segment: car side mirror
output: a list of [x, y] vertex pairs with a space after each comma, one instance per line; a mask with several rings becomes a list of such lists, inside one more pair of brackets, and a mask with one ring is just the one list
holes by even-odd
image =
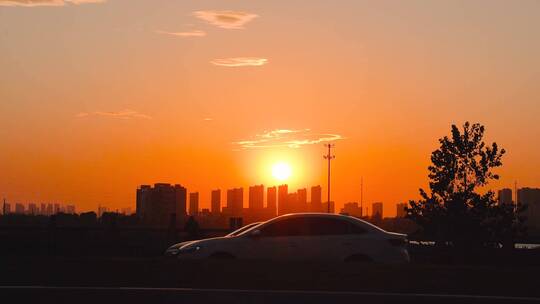
[[250, 233], [250, 237], [255, 238], [257, 238], [261, 236], [261, 231], [257, 229], [251, 232]]

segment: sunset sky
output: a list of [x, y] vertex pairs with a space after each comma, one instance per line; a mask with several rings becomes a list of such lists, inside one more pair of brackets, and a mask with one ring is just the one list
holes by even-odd
[[28, 0], [0, 0], [0, 196], [12, 202], [57, 202], [77, 204], [79, 210], [96, 209], [98, 204], [115, 208], [134, 207], [136, 186], [161, 182], [178, 183], [201, 193], [201, 207], [209, 208], [210, 190], [264, 183], [266, 187], [281, 183], [271, 174], [274, 163], [287, 163], [293, 172], [287, 182], [292, 190], [319, 184], [326, 188], [326, 167], [323, 143], [336, 143], [332, 197], [340, 208], [346, 201], [360, 201], [360, 178], [364, 178], [364, 203], [383, 201], [386, 215], [395, 215], [395, 203], [418, 197], [418, 188], [427, 186], [427, 168], [431, 151], [437, 148], [437, 139], [449, 133], [451, 123], [480, 122], [486, 126], [488, 141], [495, 141], [507, 150], [499, 182], [493, 183], [492, 188], [511, 187], [516, 179], [521, 186], [540, 186], [540, 1], [294, 1]]

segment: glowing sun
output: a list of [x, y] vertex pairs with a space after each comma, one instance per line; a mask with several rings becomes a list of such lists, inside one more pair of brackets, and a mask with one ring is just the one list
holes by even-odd
[[292, 172], [292, 170], [290, 166], [286, 163], [280, 162], [281, 163], [277, 163], [272, 166], [272, 176], [276, 179], [280, 181], [282, 181], [286, 180], [291, 176]]

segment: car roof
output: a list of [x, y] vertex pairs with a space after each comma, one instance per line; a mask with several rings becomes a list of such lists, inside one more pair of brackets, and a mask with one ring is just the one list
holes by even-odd
[[302, 213], [292, 213], [279, 216], [269, 220], [261, 225], [267, 226], [267, 224], [291, 218], [303, 218], [308, 217], [327, 218], [331, 218], [349, 221], [349, 222], [357, 224], [364, 225], [374, 231], [382, 232], [386, 232], [386, 231], [377, 226], [370, 223], [364, 220], [354, 217], [347, 215], [329, 213], [311, 212], [304, 212]]

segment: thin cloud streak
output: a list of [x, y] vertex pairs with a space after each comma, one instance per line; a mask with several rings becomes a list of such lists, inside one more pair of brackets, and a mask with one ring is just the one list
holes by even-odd
[[230, 67], [235, 67], [256, 66], [260, 66], [264, 65], [268, 63], [268, 59], [264, 58], [256, 57], [235, 57], [233, 58], [229, 58], [215, 59], [211, 61], [211, 63], [217, 66]]
[[198, 18], [211, 24], [224, 29], [243, 29], [245, 24], [258, 17], [258, 15], [246, 12], [238, 11], [228, 11], [203, 10], [193, 12], [193, 15]]
[[0, 0], [0, 6], [10, 6], [15, 7], [13, 6], [27, 7], [50, 6], [64, 6], [67, 4], [71, 4], [76, 5], [94, 3], [103, 3], [107, 0]]
[[276, 148], [299, 148], [303, 146], [323, 143], [324, 142], [329, 142], [344, 139], [344, 137], [338, 134], [328, 134], [314, 133], [309, 129], [289, 130], [291, 129], [275, 129], [277, 130], [268, 131], [261, 134], [256, 134], [253, 139], [243, 140], [232, 143], [243, 149], [253, 149]]
[[76, 117], [81, 118], [93, 116], [97, 116], [114, 118], [119, 119], [152, 119], [152, 117], [148, 115], [137, 112], [137, 111], [127, 109], [125, 110], [115, 112], [111, 111], [104, 111], [86, 112], [82, 112], [77, 114]]
[[201, 30], [197, 30], [182, 32], [173, 32], [158, 30], [154, 31], [158, 34], [168, 35], [173, 36], [190, 38], [188, 37], [203, 37], [207, 35], [206, 32], [205, 32]]

